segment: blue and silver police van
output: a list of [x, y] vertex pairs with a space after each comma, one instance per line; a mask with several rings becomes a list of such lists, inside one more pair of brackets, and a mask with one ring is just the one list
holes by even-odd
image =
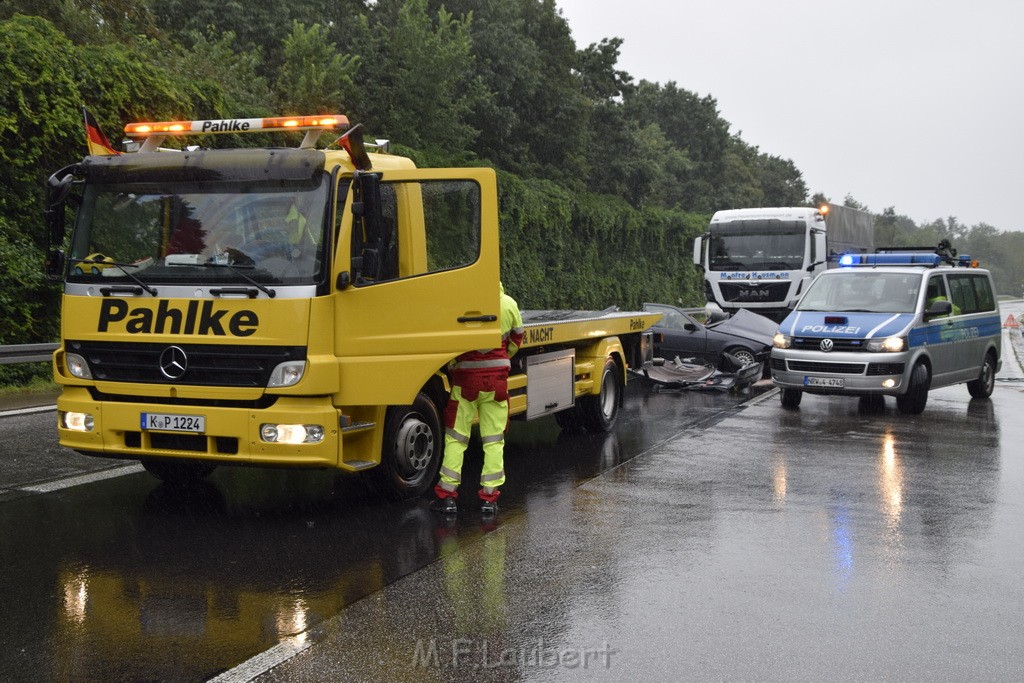
[[879, 408], [885, 395], [894, 396], [900, 413], [917, 414], [924, 410], [930, 389], [965, 382], [972, 398], [989, 398], [1001, 363], [1001, 321], [991, 275], [966, 256], [958, 256], [945, 240], [938, 249], [842, 255], [839, 267], [822, 273], [815, 279], [791, 313], [782, 321], [774, 340], [770, 363], [773, 381], [781, 390], [781, 402], [785, 408], [798, 408], [804, 393], [858, 396], [865, 403]]

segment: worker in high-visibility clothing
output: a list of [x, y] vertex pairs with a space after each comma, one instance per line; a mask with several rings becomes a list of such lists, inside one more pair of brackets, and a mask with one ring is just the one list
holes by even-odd
[[515, 300], [506, 293], [500, 283], [500, 327], [503, 340], [498, 348], [465, 352], [457, 357], [450, 368], [452, 390], [445, 412], [445, 447], [439, 482], [435, 487], [434, 509], [447, 513], [457, 512], [456, 502], [465, 452], [469, 443], [473, 422], [478, 417], [484, 458], [478, 495], [483, 514], [493, 514], [496, 510], [496, 502], [500, 493], [499, 488], [505, 481], [503, 458], [504, 438], [509, 416], [507, 382], [512, 358], [521, 346], [524, 332], [521, 314]]

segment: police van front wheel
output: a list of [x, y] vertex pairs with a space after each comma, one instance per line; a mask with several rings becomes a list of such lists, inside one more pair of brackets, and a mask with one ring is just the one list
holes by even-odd
[[977, 398], [981, 399], [990, 397], [993, 392], [995, 383], [996, 366], [994, 357], [992, 353], [987, 353], [983, 363], [981, 371], [978, 378], [967, 383], [967, 387], [972, 398]]
[[928, 367], [923, 363], [918, 362], [915, 366], [911, 374], [909, 386], [907, 392], [896, 397], [897, 407], [900, 413], [919, 415], [925, 408], [927, 402], [930, 385], [930, 373]]
[[801, 402], [803, 392], [800, 389], [786, 388], [781, 389], [780, 397], [783, 408], [792, 409], [798, 408]]
[[440, 466], [443, 450], [443, 440], [437, 408], [426, 394], [420, 392], [412, 405], [388, 407], [385, 419], [383, 446], [380, 465], [371, 471], [375, 485], [383, 495], [396, 500], [410, 499], [421, 495], [430, 489], [434, 483]]

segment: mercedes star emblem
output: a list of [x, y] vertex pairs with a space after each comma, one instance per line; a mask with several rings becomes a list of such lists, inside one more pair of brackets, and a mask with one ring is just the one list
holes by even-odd
[[188, 359], [184, 350], [177, 346], [168, 346], [161, 354], [159, 360], [159, 365], [161, 373], [166, 377], [173, 380], [182, 378], [186, 371], [188, 366]]

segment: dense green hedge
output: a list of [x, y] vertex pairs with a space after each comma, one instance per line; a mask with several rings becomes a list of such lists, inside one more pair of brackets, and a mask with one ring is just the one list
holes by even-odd
[[700, 273], [690, 260], [693, 238], [704, 231], [708, 216], [659, 208], [636, 209], [617, 197], [572, 192], [545, 180], [525, 180], [508, 173], [499, 173], [499, 205], [502, 241], [502, 276], [507, 291], [525, 308], [564, 308], [594, 310], [614, 305], [632, 309], [647, 301], [701, 305]]

